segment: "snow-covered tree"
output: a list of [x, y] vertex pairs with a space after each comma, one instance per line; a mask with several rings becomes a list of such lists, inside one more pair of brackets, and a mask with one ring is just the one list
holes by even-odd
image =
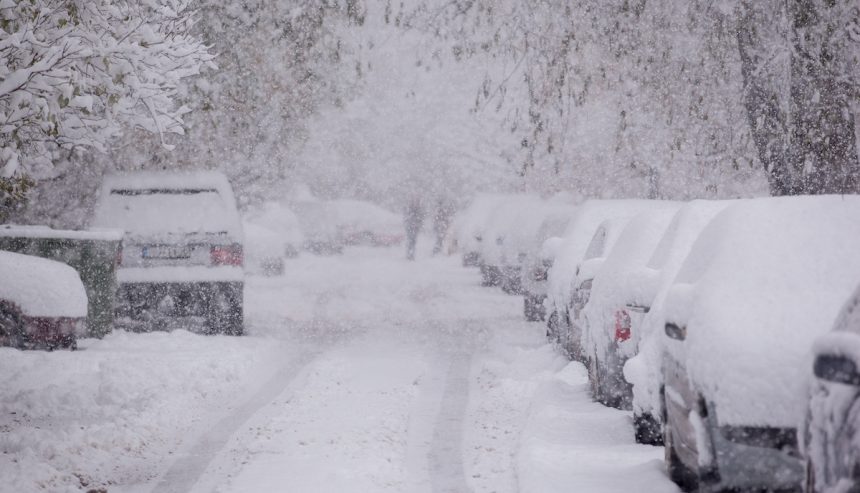
[[166, 133], [183, 133], [182, 117], [189, 110], [176, 102], [177, 87], [182, 79], [197, 74], [212, 58], [204, 44], [189, 33], [193, 25], [190, 0], [0, 0], [0, 185], [0, 202], [20, 197], [30, 178], [37, 180], [51, 177], [55, 172], [55, 164], [71, 152], [87, 149], [104, 152], [112, 141], [128, 129], [138, 129], [156, 134], [163, 144]]

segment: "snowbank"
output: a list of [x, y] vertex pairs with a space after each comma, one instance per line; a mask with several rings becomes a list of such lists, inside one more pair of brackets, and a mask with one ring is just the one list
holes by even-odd
[[10, 301], [19, 307], [25, 315], [36, 317], [69, 317], [78, 318], [87, 316], [88, 299], [77, 271], [63, 263], [37, 257], [4, 251], [0, 252], [0, 299]]
[[717, 417], [721, 424], [795, 427], [804, 413], [804, 385], [811, 362], [810, 349], [815, 337], [830, 329], [842, 305], [853, 291], [860, 274], [860, 196], [821, 196], [759, 199], [734, 204], [714, 218], [695, 243], [667, 297], [666, 320], [687, 327], [686, 342], [667, 341], [667, 349], [681, 361], [685, 361], [691, 379], [716, 406]]

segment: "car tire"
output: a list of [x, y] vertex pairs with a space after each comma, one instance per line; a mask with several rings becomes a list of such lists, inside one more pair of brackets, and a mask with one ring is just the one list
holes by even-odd
[[547, 320], [547, 339], [552, 343], [559, 343], [559, 331], [558, 333], [560, 316], [556, 310], [553, 311]]
[[244, 334], [244, 326], [242, 291], [242, 284], [236, 285], [213, 286], [209, 301], [208, 318], [208, 326], [210, 333], [240, 336]]
[[664, 445], [663, 441], [662, 426], [653, 414], [647, 412], [643, 413], [635, 413], [633, 418], [635, 441], [640, 444], [658, 446]]
[[698, 475], [684, 464], [677, 455], [672, 438], [671, 422], [668, 422], [665, 390], [661, 388], [662, 402], [663, 434], [664, 452], [665, 462], [669, 478], [684, 492], [695, 492], [699, 490], [699, 486]]
[[542, 312], [542, 300], [528, 294], [524, 296], [523, 303], [523, 311], [525, 320], [531, 322], [538, 322], [543, 319]]

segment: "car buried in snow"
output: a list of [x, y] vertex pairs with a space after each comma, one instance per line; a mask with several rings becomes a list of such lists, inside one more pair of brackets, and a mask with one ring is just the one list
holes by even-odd
[[135, 330], [149, 330], [179, 327], [203, 332], [239, 335], [243, 333], [243, 317], [244, 257], [242, 228], [231, 186], [223, 174], [215, 172], [138, 172], [105, 177], [92, 222], [92, 226], [121, 229], [125, 231], [122, 257], [118, 271], [117, 324]]
[[50, 350], [61, 348], [76, 349], [78, 337], [86, 335], [86, 326], [88, 303], [86, 292], [78, 274], [73, 268], [63, 263], [33, 256], [4, 251], [0, 251], [0, 336], [0, 345], [18, 348], [42, 348]]
[[809, 388], [809, 398], [802, 437], [802, 449], [806, 462], [805, 492], [810, 493], [850, 492], [860, 490], [860, 440], [860, 337], [860, 285], [843, 308], [834, 325], [833, 331], [816, 340], [813, 351], [813, 362]]
[[685, 490], [714, 491], [798, 491], [803, 481], [803, 468], [796, 435], [807, 405], [807, 377], [812, 364], [810, 350], [815, 339], [826, 333], [860, 276], [860, 196], [805, 196], [745, 200], [729, 206], [712, 219], [693, 245], [666, 297], [665, 310], [662, 409], [667, 469], [671, 478]]
[[[661, 201], [647, 200], [588, 200], [578, 207], [557, 247], [552, 265], [547, 274], [547, 308], [549, 312], [547, 319], [547, 335], [551, 341], [559, 344], [568, 356], [578, 361], [584, 361], [580, 345], [581, 333], [579, 327], [573, 325], [580, 323], [577, 317], [587, 300], [580, 297], [587, 294], [591, 284], [590, 280], [580, 279], [581, 265], [592, 240], [599, 226], [609, 218], [628, 219], [639, 213], [654, 207], [661, 207]], [[597, 267], [599, 260], [592, 263], [582, 274], [594, 274], [592, 267]]]
[[643, 318], [630, 333], [630, 348], [635, 354], [626, 361], [623, 369], [625, 380], [632, 385], [632, 398], [634, 437], [639, 444], [662, 445], [663, 433], [660, 412], [660, 390], [663, 384], [660, 368], [663, 354], [664, 304], [666, 294], [691, 247], [702, 230], [715, 215], [733, 202], [697, 200], [685, 204], [676, 214], [646, 264], [632, 269], [628, 274], [628, 283], [633, 295], [631, 303], [627, 303], [627, 308], [635, 314], [642, 314]]
[[642, 213], [632, 218], [620, 234], [600, 267], [599, 274], [594, 278], [588, 303], [583, 310], [583, 322], [582, 344], [586, 359], [589, 363], [589, 376], [595, 399], [603, 404], [621, 409], [632, 409], [632, 387], [623, 374], [623, 367], [629, 357], [635, 354], [637, 338], [633, 336], [639, 333], [650, 300], [642, 296], [644, 285], [631, 280], [631, 273], [645, 264], [671, 221], [680, 203], [674, 208], [667, 203], [667, 207]]

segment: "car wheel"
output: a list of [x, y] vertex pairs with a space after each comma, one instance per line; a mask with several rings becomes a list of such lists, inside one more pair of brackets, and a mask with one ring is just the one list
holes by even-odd
[[20, 349], [24, 349], [24, 342], [23, 323], [17, 311], [10, 306], [0, 303], [0, 345], [3, 345]]
[[533, 322], [537, 322], [541, 320], [540, 309], [537, 298], [527, 294], [524, 298], [524, 317], [526, 321]]
[[663, 432], [664, 454], [667, 471], [669, 477], [682, 491], [689, 492], [696, 492], [699, 488], [699, 483], [697, 474], [685, 465], [678, 456], [673, 443], [672, 436], [671, 424], [668, 420], [666, 410], [666, 401], [665, 391], [661, 391], [663, 398]]
[[559, 320], [559, 316], [558, 312], [554, 310], [548, 318], [547, 321], [547, 329], [546, 334], [549, 341], [553, 343], [559, 343], [558, 330]]
[[662, 427], [660, 423], [652, 413], [634, 413], [634, 430], [636, 443], [648, 445], [661, 446], [663, 445]]
[[208, 319], [208, 325], [210, 333], [239, 336], [244, 334], [243, 323], [243, 305], [241, 297], [242, 289], [229, 286], [218, 286], [214, 287], [209, 300]]

